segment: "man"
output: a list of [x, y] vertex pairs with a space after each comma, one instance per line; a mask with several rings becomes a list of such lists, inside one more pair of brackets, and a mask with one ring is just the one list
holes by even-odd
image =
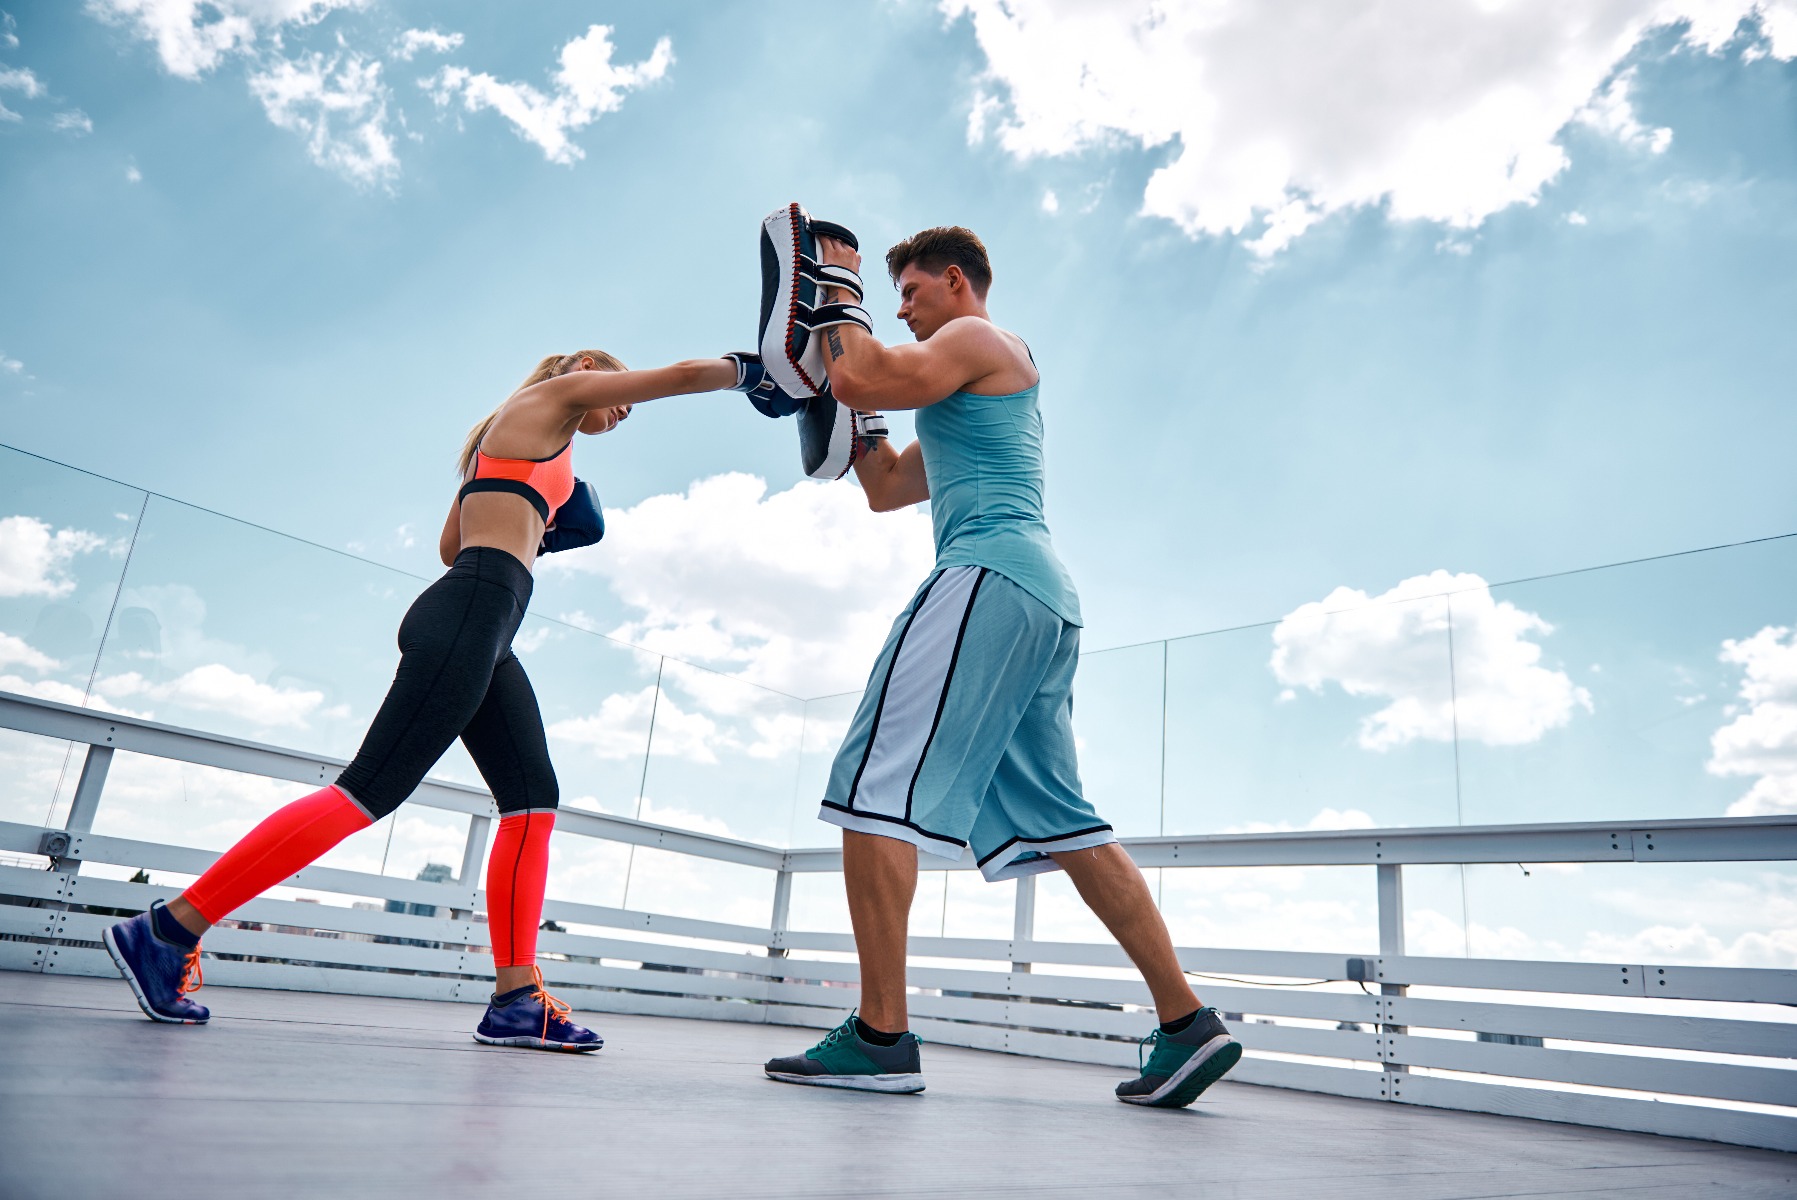
[[[1213, 1009], [1199, 1007], [1142, 875], [1082, 795], [1070, 720], [1081, 617], [1076, 590], [1053, 549], [1043, 514], [1043, 462], [1038, 371], [1023, 340], [991, 322], [985, 302], [992, 275], [985, 247], [971, 231], [950, 226], [926, 230], [890, 249], [886, 263], [915, 345], [886, 347], [857, 325], [828, 328], [828, 374], [836, 399], [855, 410], [915, 409], [918, 439], [900, 453], [882, 439], [853, 467], [872, 509], [885, 512], [930, 500], [937, 551], [935, 568], [893, 627], [831, 773], [820, 817], [843, 827], [844, 876], [861, 969], [862, 1008], [806, 1054], [771, 1060], [766, 1073], [787, 1082], [893, 1092], [922, 1091], [919, 1041], [908, 1030], [905, 982], [908, 916], [918, 875], [918, 849], [957, 860], [970, 844], [986, 879], [997, 881], [1060, 867], [1143, 973], [1162, 1023], [1142, 1075], [1115, 1089], [1125, 1102], [1173, 1107], [1186, 1105], [1238, 1061], [1241, 1052]], [[824, 261], [859, 271], [859, 255], [840, 239], [818, 239]]]

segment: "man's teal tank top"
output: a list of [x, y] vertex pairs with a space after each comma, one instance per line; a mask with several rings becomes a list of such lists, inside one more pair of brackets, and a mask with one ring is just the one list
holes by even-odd
[[1038, 404], [1039, 384], [1011, 395], [983, 396], [960, 391], [915, 413], [915, 425], [927, 476], [937, 554], [936, 569], [968, 565], [982, 566], [1006, 576], [1071, 624], [1083, 625], [1077, 593], [1069, 574], [1054, 551], [1044, 515], [1043, 425]]

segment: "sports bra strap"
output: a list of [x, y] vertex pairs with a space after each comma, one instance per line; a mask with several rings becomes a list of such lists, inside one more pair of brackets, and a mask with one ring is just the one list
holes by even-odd
[[458, 498], [464, 498], [469, 494], [481, 492], [502, 492], [521, 496], [527, 500], [546, 524], [549, 520], [551, 509], [545, 497], [532, 485], [520, 480], [488, 477], [473, 479], [463, 484], [458, 493]]

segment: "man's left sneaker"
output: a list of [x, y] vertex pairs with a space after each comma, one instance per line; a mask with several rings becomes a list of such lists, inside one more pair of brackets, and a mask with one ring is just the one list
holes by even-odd
[[107, 951], [126, 980], [143, 1012], [156, 1022], [204, 1025], [209, 1019], [209, 1009], [186, 997], [201, 986], [200, 950], [197, 944], [188, 949], [164, 940], [155, 933], [153, 911], [147, 911], [103, 930], [102, 939]]
[[603, 1046], [603, 1039], [595, 1033], [569, 1020], [571, 1007], [546, 991], [540, 970], [534, 970], [534, 984], [492, 997], [483, 1018], [473, 1036], [475, 1040], [484, 1044], [563, 1051], [597, 1051]]
[[1200, 1008], [1188, 1027], [1171, 1036], [1158, 1029], [1142, 1040], [1142, 1049], [1153, 1048], [1137, 1079], [1117, 1085], [1117, 1099], [1129, 1104], [1162, 1107], [1182, 1107], [1189, 1104], [1239, 1062], [1243, 1049], [1229, 1034], [1215, 1007]]
[[790, 1083], [895, 1093], [913, 1093], [925, 1090], [921, 1072], [920, 1039], [907, 1031], [896, 1045], [887, 1047], [865, 1041], [856, 1033], [853, 1014], [805, 1054], [776, 1058], [766, 1063], [764, 1069], [769, 1078]]

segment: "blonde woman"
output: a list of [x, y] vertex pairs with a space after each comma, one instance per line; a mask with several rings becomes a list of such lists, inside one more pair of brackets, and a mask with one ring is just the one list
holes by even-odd
[[643, 400], [721, 389], [765, 391], [759, 362], [751, 355], [681, 362], [661, 369], [631, 371], [607, 352], [588, 350], [545, 358], [521, 386], [469, 434], [460, 459], [462, 483], [442, 529], [439, 554], [449, 570], [418, 597], [399, 626], [399, 669], [357, 755], [334, 783], [269, 815], [176, 899], [106, 930], [104, 941], [147, 1016], [161, 1022], [202, 1024], [210, 1011], [186, 996], [199, 986], [199, 940], [206, 930], [249, 900], [304, 868], [349, 835], [394, 812], [459, 736], [497, 801], [501, 817], [488, 866], [487, 897], [497, 988], [474, 1037], [487, 1044], [576, 1051], [597, 1050], [600, 1036], [568, 1020], [569, 1007], [546, 992], [534, 958], [558, 788], [535, 695], [511, 644], [527, 608], [537, 554], [596, 542], [604, 530], [596, 503], [571, 472], [572, 437], [611, 431]]

